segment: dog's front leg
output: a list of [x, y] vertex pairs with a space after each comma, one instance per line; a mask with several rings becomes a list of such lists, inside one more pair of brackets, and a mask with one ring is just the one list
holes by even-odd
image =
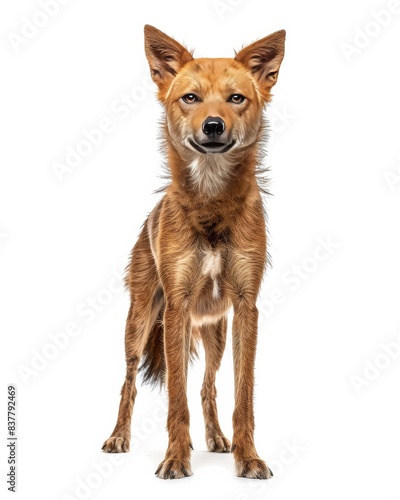
[[271, 477], [272, 473], [264, 461], [259, 458], [255, 447], [253, 434], [254, 434], [253, 394], [254, 386], [254, 366], [256, 349], [258, 312], [254, 295], [238, 294], [234, 302], [233, 337], [233, 347], [235, 382], [235, 406], [233, 416], [233, 428], [234, 434], [232, 448], [235, 459], [237, 476], [242, 477], [261, 479], [267, 479]]
[[157, 476], [164, 479], [170, 479], [186, 477], [192, 475], [190, 464], [190, 452], [191, 444], [189, 430], [189, 412], [186, 392], [188, 363], [190, 340], [190, 320], [187, 308], [183, 303], [171, 304], [168, 299], [164, 315], [164, 345], [167, 375], [166, 375], [169, 403], [167, 425], [169, 436], [169, 443], [164, 460], [159, 466], [156, 472]]

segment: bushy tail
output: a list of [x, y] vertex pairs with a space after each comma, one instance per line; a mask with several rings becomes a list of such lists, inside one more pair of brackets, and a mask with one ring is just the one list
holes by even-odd
[[142, 372], [142, 377], [143, 383], [152, 385], [154, 386], [159, 384], [160, 386], [164, 385], [165, 379], [165, 363], [164, 352], [163, 329], [163, 325], [162, 320], [163, 310], [161, 310], [149, 334], [148, 340], [143, 352], [141, 364], [139, 368], [139, 372]]
[[[160, 385], [161, 388], [165, 383], [165, 375], [166, 371], [164, 349], [163, 307], [162, 308], [149, 334], [148, 340], [144, 349], [139, 370], [142, 374], [142, 382], [153, 386]], [[197, 342], [192, 335], [190, 346], [190, 363], [198, 356], [197, 349]]]

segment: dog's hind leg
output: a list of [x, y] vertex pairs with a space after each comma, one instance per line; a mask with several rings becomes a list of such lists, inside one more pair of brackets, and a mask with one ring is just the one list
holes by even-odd
[[131, 304], [127, 320], [125, 338], [126, 368], [126, 378], [122, 388], [117, 423], [109, 439], [104, 442], [102, 449], [106, 452], [116, 453], [129, 451], [129, 446], [131, 434], [131, 420], [134, 403], [137, 392], [135, 382], [141, 358], [150, 334], [154, 328], [154, 324], [163, 305], [163, 295], [160, 289], [158, 280], [149, 246], [147, 231], [145, 226], [132, 253], [131, 264], [127, 281], [130, 289], [131, 297]]
[[[126, 377], [121, 392], [121, 397], [117, 421], [114, 429], [109, 439], [104, 442], [102, 449], [106, 452], [112, 453], [127, 452], [129, 451], [131, 432], [131, 420], [133, 408], [137, 390], [136, 391], [135, 381], [142, 352], [139, 345], [137, 345], [136, 354], [126, 358]], [[133, 323], [132, 318], [133, 315], [131, 307], [127, 322], [127, 330], [132, 328], [128, 325]]]
[[230, 442], [223, 434], [219, 425], [216, 401], [217, 392], [215, 386], [216, 373], [219, 369], [226, 342], [227, 320], [224, 316], [218, 323], [203, 325], [200, 330], [205, 351], [206, 365], [204, 378], [201, 393], [202, 404], [205, 423], [206, 441], [208, 450], [212, 452], [230, 452]]

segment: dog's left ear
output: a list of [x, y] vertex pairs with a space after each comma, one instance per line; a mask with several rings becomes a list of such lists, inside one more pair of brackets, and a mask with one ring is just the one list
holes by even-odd
[[144, 28], [145, 40], [145, 52], [149, 63], [152, 80], [157, 84], [159, 91], [159, 97], [162, 101], [165, 94], [169, 88], [172, 81], [176, 75], [185, 64], [193, 59], [192, 54], [184, 47], [175, 40], [168, 36], [164, 33], [154, 27], [146, 24]]
[[285, 40], [286, 34], [285, 30], [280, 30], [262, 39], [257, 41], [246, 47], [236, 54], [235, 59], [241, 63], [250, 70], [257, 82], [260, 91], [265, 100], [269, 101], [270, 92], [271, 88], [276, 84], [280, 66], [284, 56]]

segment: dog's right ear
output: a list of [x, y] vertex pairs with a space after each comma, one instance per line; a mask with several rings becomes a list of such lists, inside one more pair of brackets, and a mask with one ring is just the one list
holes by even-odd
[[157, 84], [159, 91], [159, 97], [161, 100], [169, 88], [175, 76], [185, 64], [193, 59], [192, 54], [184, 47], [176, 41], [159, 30], [149, 25], [145, 25], [144, 29], [145, 39], [145, 52], [149, 63], [152, 80]]

